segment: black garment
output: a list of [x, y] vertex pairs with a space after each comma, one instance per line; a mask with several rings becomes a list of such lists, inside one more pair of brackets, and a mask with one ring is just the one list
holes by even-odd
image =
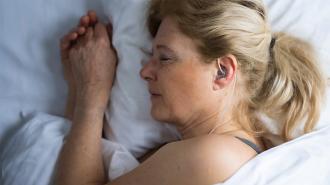
[[257, 145], [250, 141], [246, 139], [238, 137], [234, 137], [238, 139], [249, 146], [254, 150], [255, 150], [257, 154], [260, 154], [262, 151]]

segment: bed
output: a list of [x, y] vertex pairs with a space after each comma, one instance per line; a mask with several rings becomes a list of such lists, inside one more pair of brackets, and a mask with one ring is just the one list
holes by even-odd
[[[106, 126], [106, 136], [109, 140], [104, 140], [104, 161], [107, 166], [109, 179], [115, 178], [139, 165], [135, 158], [142, 155], [144, 151], [165, 142], [181, 138], [171, 125], [158, 123], [150, 118], [149, 113], [148, 93], [143, 82], [138, 76], [139, 70], [148, 57], [144, 52], [150, 50], [150, 39], [144, 26], [144, 13], [148, 0], [50, 0], [46, 1], [36, 0], [32, 2], [15, 0], [1, 0], [0, 5], [0, 90], [0, 153], [1, 177], [0, 184], [50, 184], [57, 154], [70, 125], [63, 117], [67, 87], [63, 78], [59, 55], [59, 38], [77, 24], [77, 20], [89, 9], [95, 10], [103, 21], [112, 21], [114, 25], [114, 44], [118, 51], [120, 62], [113, 92], [106, 116], [109, 122]], [[241, 170], [225, 183], [227, 185], [238, 184], [244, 179], [245, 184], [321, 184], [330, 184], [330, 164], [329, 150], [330, 132], [330, 104], [328, 99], [325, 103], [319, 123], [315, 132], [269, 150], [248, 163]], [[290, 32], [313, 43], [318, 55], [325, 74], [330, 78], [330, 15], [329, 11], [330, 5], [324, 0], [316, 0], [312, 1], [304, 0], [278, 1], [273, 0], [265, 0], [265, 4], [269, 7], [269, 17], [274, 30]], [[107, 126], [111, 126], [115, 132], [111, 132]], [[25, 143], [19, 142], [24, 137]], [[126, 87], [124, 82], [130, 82]], [[330, 97], [329, 90], [326, 97]]]

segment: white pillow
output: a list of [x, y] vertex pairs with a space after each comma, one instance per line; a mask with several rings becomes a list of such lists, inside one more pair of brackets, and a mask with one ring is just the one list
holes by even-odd
[[[329, 146], [330, 142], [329, 138], [330, 136], [330, 127], [328, 126], [318, 131], [307, 134], [301, 137], [279, 146], [266, 151], [260, 154], [243, 166], [229, 179], [224, 183], [220, 183], [215, 185], [236, 185], [240, 184], [249, 185], [329, 185], [330, 179], [330, 158], [329, 156], [330, 150]], [[243, 179], [245, 183], [241, 183]]]
[[118, 142], [127, 148], [135, 157], [139, 157], [148, 150], [167, 142], [179, 139], [178, 131], [168, 124], [158, 122], [152, 119], [150, 115], [150, 96], [148, 90], [147, 84], [140, 78], [139, 73], [141, 68], [148, 58], [144, 51], [151, 51], [151, 41], [149, 37], [149, 33], [146, 27], [145, 18], [149, 0], [102, 0], [104, 10], [104, 14], [108, 16], [113, 25], [114, 30], [113, 37], [113, 43], [118, 52], [119, 62], [117, 70], [115, 82], [112, 90], [111, 99], [106, 115], [107, 120], [109, 125], [105, 125], [105, 133], [107, 138]]

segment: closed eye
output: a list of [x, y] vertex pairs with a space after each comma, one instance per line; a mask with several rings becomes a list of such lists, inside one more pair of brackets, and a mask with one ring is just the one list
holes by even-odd
[[165, 56], [160, 56], [159, 59], [160, 62], [163, 63], [170, 63], [172, 60], [172, 58]]
[[162, 57], [158, 60], [163, 61], [167, 61], [172, 59], [166, 57]]

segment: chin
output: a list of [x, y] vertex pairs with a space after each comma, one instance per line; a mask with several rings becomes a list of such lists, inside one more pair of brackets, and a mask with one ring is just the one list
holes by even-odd
[[151, 109], [151, 114], [152, 118], [156, 120], [157, 121], [164, 122], [168, 122], [169, 119], [168, 118], [164, 113], [165, 112], [154, 108]]

